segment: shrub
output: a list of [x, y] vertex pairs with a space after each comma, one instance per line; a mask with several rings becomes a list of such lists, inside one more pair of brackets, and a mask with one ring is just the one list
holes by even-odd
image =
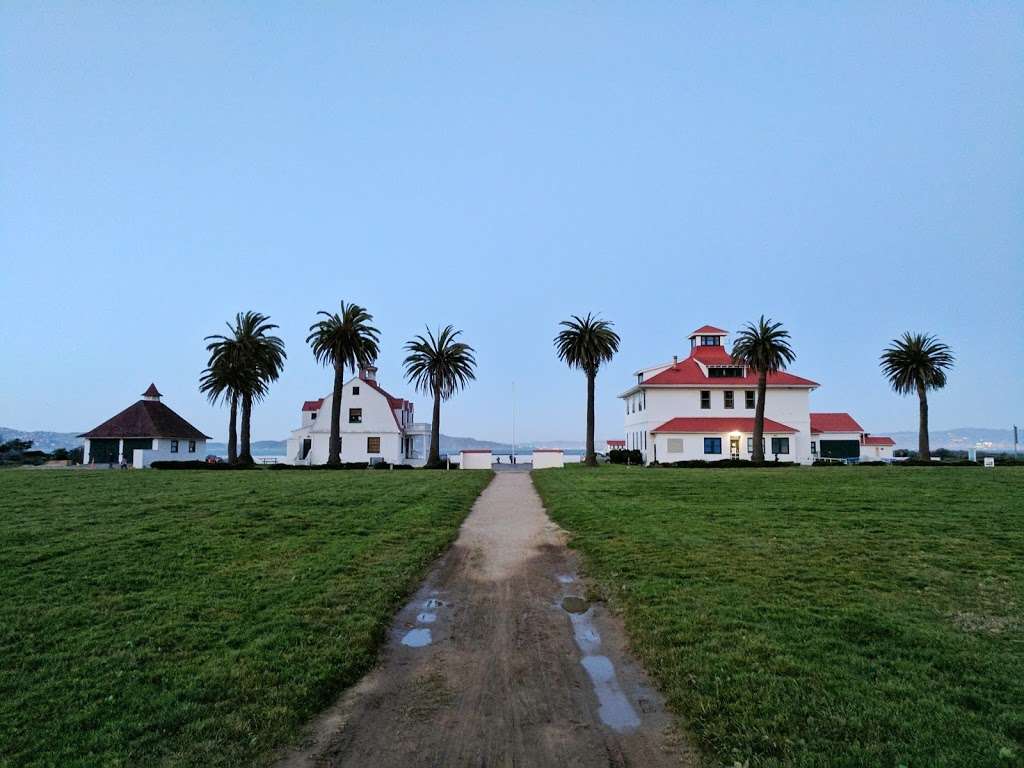
[[750, 460], [734, 459], [724, 459], [715, 461], [697, 460], [684, 460], [667, 463], [653, 463], [651, 467], [668, 468], [765, 468], [788, 467], [797, 466], [792, 462], [776, 462], [772, 461], [761, 464], [756, 464]]
[[641, 451], [634, 449], [614, 449], [608, 452], [608, 459], [610, 463], [617, 464], [626, 464], [635, 465], [643, 463], [643, 457]]
[[270, 470], [307, 471], [336, 470], [350, 470], [367, 469], [370, 465], [366, 462], [346, 462], [336, 465], [325, 464], [309, 465], [275, 464], [269, 465]]
[[226, 463], [210, 463], [200, 460], [178, 461], [163, 460], [153, 461], [149, 468], [163, 470], [207, 470], [212, 471], [235, 470], [242, 470], [253, 469], [255, 465], [233, 465]]

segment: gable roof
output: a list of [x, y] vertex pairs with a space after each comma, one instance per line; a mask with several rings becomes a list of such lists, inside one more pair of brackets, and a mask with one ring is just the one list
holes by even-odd
[[891, 437], [877, 436], [873, 436], [867, 435], [862, 440], [863, 444], [867, 446], [891, 446], [895, 445], [895, 441]]
[[[651, 433], [707, 433], [711, 434], [731, 432], [735, 431], [747, 433], [753, 433], [755, 419], [751, 417], [676, 417], [654, 429]], [[764, 422], [764, 434], [781, 433], [796, 433], [798, 430], [765, 417]]]
[[862, 427], [853, 418], [850, 414], [843, 412], [812, 413], [810, 415], [811, 434], [830, 433], [860, 433], [864, 431]]
[[701, 335], [727, 335], [728, 331], [708, 325], [704, 325], [691, 333], [690, 338]]
[[154, 400], [140, 400], [88, 432], [77, 436], [85, 438], [151, 438], [210, 439], [162, 402]]
[[316, 400], [311, 400], [305, 401], [303, 405], [301, 410], [304, 412], [311, 411], [318, 411], [321, 407], [323, 403], [325, 398], [320, 398]]

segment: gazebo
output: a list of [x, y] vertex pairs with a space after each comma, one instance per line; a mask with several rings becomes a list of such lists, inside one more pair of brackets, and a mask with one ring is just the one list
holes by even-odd
[[206, 441], [210, 438], [202, 433], [161, 401], [161, 394], [152, 383], [140, 400], [93, 429], [80, 435], [84, 440], [84, 464], [127, 464], [137, 468], [147, 467], [154, 461], [183, 461], [200, 459], [204, 456]]

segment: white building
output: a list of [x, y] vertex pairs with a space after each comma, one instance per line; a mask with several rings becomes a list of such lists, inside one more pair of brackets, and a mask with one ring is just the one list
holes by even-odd
[[863, 430], [860, 424], [848, 413], [841, 412], [831, 413], [811, 413], [812, 451], [816, 458], [838, 460], [846, 462], [867, 461], [891, 461], [894, 442], [890, 437], [873, 436]]
[[[346, 382], [342, 388], [340, 426], [342, 462], [381, 462], [418, 465], [424, 463], [429, 445], [430, 425], [414, 423], [414, 406], [411, 401], [392, 396], [377, 383], [375, 366], [362, 368], [358, 375]], [[287, 462], [301, 464], [326, 464], [328, 459], [333, 396], [329, 394], [319, 399], [304, 402], [301, 411], [301, 427], [292, 431], [287, 448]]]
[[[664, 463], [685, 460], [715, 461], [729, 458], [750, 459], [753, 451], [752, 439], [758, 374], [733, 361], [725, 343], [728, 331], [705, 325], [690, 335], [689, 357], [635, 371], [635, 384], [620, 395], [625, 407], [625, 448], [639, 450], [647, 463], [655, 461]], [[766, 459], [808, 464], [813, 461], [809, 398], [817, 383], [788, 372], [768, 375], [765, 409], [764, 450]]]
[[138, 468], [149, 467], [153, 461], [176, 461], [205, 460], [206, 442], [209, 438], [185, 420], [161, 401], [161, 394], [152, 383], [140, 400], [95, 428], [79, 436], [84, 438], [83, 464], [102, 465], [126, 464]]

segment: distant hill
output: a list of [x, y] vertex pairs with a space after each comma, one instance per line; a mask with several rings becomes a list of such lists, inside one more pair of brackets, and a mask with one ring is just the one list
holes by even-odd
[[[1013, 429], [964, 428], [929, 432], [930, 449], [944, 448], [952, 450], [966, 450], [980, 443], [988, 450], [1013, 451]], [[893, 437], [897, 448], [917, 449], [918, 435], [916, 430], [884, 433], [877, 433]]]
[[76, 436], [76, 433], [64, 433], [45, 431], [24, 431], [0, 426], [0, 444], [14, 439], [31, 441], [34, 449], [51, 452], [59, 448], [72, 449], [83, 445], [84, 441]]

